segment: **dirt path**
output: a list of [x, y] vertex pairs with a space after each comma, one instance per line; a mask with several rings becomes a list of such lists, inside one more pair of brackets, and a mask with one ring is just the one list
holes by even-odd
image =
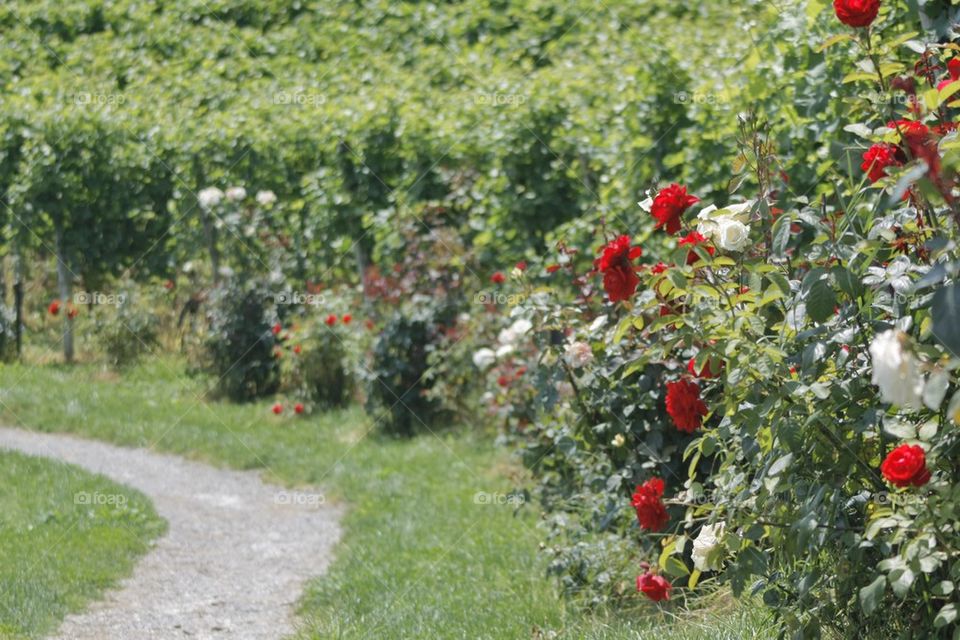
[[333, 547], [339, 537], [339, 510], [326, 504], [321, 494], [289, 491], [264, 483], [257, 473], [228, 471], [147, 450], [129, 449], [70, 436], [0, 428], [0, 447], [71, 463], [137, 489], [151, 498], [158, 513], [169, 522], [169, 530], [137, 565], [133, 575], [84, 612], [66, 617], [56, 637], [70, 640], [161, 639], [257, 639], [280, 638], [294, 631], [293, 609], [307, 580], [324, 572], [330, 561]]

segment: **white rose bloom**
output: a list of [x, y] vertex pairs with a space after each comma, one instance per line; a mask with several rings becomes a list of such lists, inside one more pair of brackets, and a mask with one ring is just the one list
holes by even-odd
[[648, 197], [645, 199], [637, 203], [640, 208], [645, 212], [650, 213], [652, 209], [653, 199], [652, 197]]
[[592, 349], [589, 344], [577, 341], [568, 345], [565, 350], [565, 360], [572, 368], [579, 368], [588, 365], [593, 359], [593, 354]]
[[717, 220], [718, 229], [714, 235], [714, 239], [722, 250], [739, 252], [744, 250], [749, 244], [749, 233], [750, 229], [747, 225], [732, 217], [724, 217]]
[[246, 198], [247, 192], [243, 187], [232, 187], [227, 190], [225, 194], [227, 199], [232, 202], [237, 202], [241, 201]]
[[871, 382], [879, 387], [882, 400], [904, 408], [921, 409], [924, 386], [924, 381], [920, 368], [920, 363], [904, 346], [905, 334], [895, 330], [889, 330], [876, 336], [869, 348], [873, 363], [873, 373]]
[[475, 366], [482, 370], [487, 368], [493, 364], [496, 360], [496, 354], [492, 349], [486, 348], [482, 348], [473, 353], [472, 359]]
[[513, 344], [506, 344], [508, 345], [503, 345], [497, 348], [495, 355], [497, 359], [503, 358], [513, 353], [514, 349]]
[[200, 191], [197, 195], [198, 201], [203, 208], [209, 209], [218, 205], [222, 200], [225, 194], [221, 190], [215, 187], [209, 187]]
[[504, 345], [513, 345], [532, 328], [532, 323], [525, 319], [518, 319], [509, 327], [501, 331], [498, 335], [498, 341]]
[[716, 524], [703, 526], [698, 536], [693, 542], [692, 557], [693, 562], [696, 569], [702, 571], [715, 571], [720, 569], [721, 563], [721, 558], [717, 558], [713, 552], [719, 545], [723, 535], [724, 523], [718, 523]]
[[264, 207], [268, 207], [273, 205], [277, 201], [277, 197], [275, 193], [271, 191], [267, 190], [268, 191], [259, 191], [256, 195], [256, 200], [258, 204]]

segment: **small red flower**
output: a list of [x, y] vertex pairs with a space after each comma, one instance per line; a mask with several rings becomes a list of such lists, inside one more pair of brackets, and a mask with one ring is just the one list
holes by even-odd
[[520, 366], [515, 373], [515, 378], [519, 379], [521, 377], [527, 372], [527, 367], [523, 366]]
[[663, 262], [659, 262], [651, 268], [651, 273], [655, 275], [661, 274], [671, 267]]
[[47, 310], [50, 315], [55, 316], [59, 314], [61, 305], [59, 300], [53, 300], [49, 305]]
[[669, 522], [669, 516], [661, 499], [664, 492], [664, 480], [655, 477], [636, 487], [632, 497], [631, 503], [635, 510], [641, 528], [650, 531], [659, 531]]
[[350, 324], [352, 320], [352, 316], [349, 314], [344, 314], [342, 317], [342, 323], [346, 325]]
[[692, 433], [701, 427], [703, 418], [708, 412], [708, 408], [701, 398], [699, 385], [688, 380], [682, 379], [677, 381], [667, 383], [666, 409], [678, 430], [688, 433]]
[[640, 281], [636, 273], [632, 261], [642, 256], [642, 248], [631, 246], [631, 241], [629, 235], [621, 235], [604, 246], [600, 257], [595, 260], [595, 266], [603, 275], [603, 285], [611, 302], [616, 302], [629, 299], [635, 292]]
[[283, 411], [283, 406], [282, 404], [278, 402], [273, 405], [271, 411], [276, 415], [280, 415]]
[[501, 272], [497, 271], [492, 275], [490, 279], [492, 283], [496, 284], [500, 284], [504, 283], [506, 279], [505, 275]]
[[499, 386], [504, 387], [505, 387], [509, 386], [510, 382], [509, 378], [504, 375], [502, 375], [498, 378], [497, 382]]
[[299, 343], [293, 347], [293, 351], [296, 355], [300, 355], [302, 351], [302, 347]]
[[325, 321], [326, 325], [331, 327], [335, 325], [337, 321], [337, 317], [335, 314], [331, 314], [329, 315], [328, 315]]
[[282, 329], [282, 325], [279, 323], [277, 323], [272, 326], [271, 330], [273, 334], [273, 335], [277, 336], [281, 333]]
[[552, 264], [546, 267], [546, 272], [550, 274], [554, 273], [562, 267], [558, 264]]
[[169, 291], [174, 289], [175, 288], [175, 284], [173, 280], [169, 279], [164, 282], [164, 285], [165, 289]]
[[652, 573], [649, 571], [637, 577], [637, 590], [645, 595], [652, 601], [657, 602], [670, 599], [670, 594], [672, 587], [671, 583], [661, 575]]
[[897, 157], [899, 149], [892, 144], [884, 143], [878, 143], [870, 147], [863, 155], [863, 162], [861, 166], [862, 170], [868, 173], [869, 180], [874, 183], [887, 176], [886, 168], [892, 166], [900, 166], [904, 163]]
[[685, 262], [690, 266], [700, 260], [700, 256], [693, 250], [693, 247], [700, 246], [704, 246], [708, 254], [713, 256], [715, 252], [715, 247], [707, 245], [707, 239], [697, 231], [693, 231], [679, 241], [679, 246], [690, 246], [691, 250], [689, 251]]
[[273, 354], [275, 359], [279, 359], [282, 358], [283, 353], [281, 349], [277, 348], [275, 348]]
[[931, 474], [926, 466], [925, 453], [919, 445], [901, 445], [890, 452], [882, 463], [880, 469], [884, 477], [897, 487], [922, 486], [930, 480]]
[[930, 132], [929, 128], [924, 123], [914, 120], [902, 120], [891, 121], [887, 123], [887, 127], [898, 131], [904, 140], [910, 145], [923, 143], [929, 138]]
[[79, 312], [78, 309], [71, 304], [68, 307], [67, 315], [68, 319], [72, 320], [77, 317]]
[[296, 403], [294, 407], [294, 412], [299, 415], [303, 413], [304, 411], [304, 405], [301, 403]]
[[527, 265], [526, 261], [520, 261], [516, 263], [515, 268], [522, 272], [526, 270], [527, 269]]
[[834, 0], [834, 10], [839, 20], [843, 23], [851, 27], [858, 28], [869, 26], [876, 18], [881, 4], [880, 0]]
[[[716, 374], [712, 371], [709, 359], [698, 373], [695, 369], [695, 358], [691, 358], [688, 363], [688, 372], [693, 376], [705, 379], [711, 379], [717, 377], [719, 374], [719, 370]], [[722, 361], [719, 366], [722, 371], [723, 365]]]
[[954, 57], [949, 60], [947, 64], [948, 70], [951, 80], [955, 81], [960, 80], [960, 57]]
[[660, 191], [654, 199], [651, 208], [651, 215], [657, 219], [656, 229], [665, 228], [666, 232], [672, 235], [680, 231], [682, 214], [691, 206], [699, 202], [698, 198], [687, 193], [686, 187], [675, 184], [671, 184]]

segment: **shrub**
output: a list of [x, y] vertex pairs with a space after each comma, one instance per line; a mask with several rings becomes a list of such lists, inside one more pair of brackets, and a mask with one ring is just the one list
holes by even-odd
[[387, 322], [375, 343], [367, 385], [367, 410], [373, 415], [382, 430], [393, 435], [410, 436], [421, 426], [429, 427], [436, 419], [440, 406], [438, 401], [429, 397], [428, 364], [428, 355], [437, 343], [438, 334], [435, 316], [428, 312], [417, 316], [409, 316], [398, 313]]
[[216, 288], [210, 295], [210, 308], [208, 317], [210, 330], [205, 342], [206, 361], [203, 367], [216, 378], [217, 391], [234, 401], [250, 401], [276, 392], [281, 384], [280, 364], [275, 355], [276, 337], [273, 332], [273, 295], [266, 284], [256, 279], [242, 282], [230, 280]]
[[319, 325], [305, 341], [302, 352], [295, 360], [294, 371], [294, 386], [301, 390], [303, 398], [311, 401], [323, 409], [344, 406], [350, 399], [354, 384], [353, 376], [348, 365], [348, 355], [344, 340], [336, 328]]
[[159, 322], [156, 314], [150, 310], [138, 307], [129, 291], [123, 297], [114, 311], [109, 311], [107, 317], [98, 318], [96, 328], [97, 341], [104, 352], [111, 366], [121, 368], [134, 364], [145, 354], [152, 352], [159, 345]]

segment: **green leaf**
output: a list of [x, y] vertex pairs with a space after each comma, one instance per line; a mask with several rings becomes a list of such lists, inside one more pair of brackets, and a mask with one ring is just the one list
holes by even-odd
[[824, 322], [834, 315], [834, 310], [837, 304], [836, 294], [831, 285], [828, 279], [824, 278], [815, 281], [810, 286], [807, 298], [807, 313], [814, 322], [820, 323]]
[[957, 611], [955, 603], [949, 603], [940, 609], [940, 610], [934, 620], [934, 628], [942, 628], [954, 622], [957, 617]]
[[936, 339], [956, 356], [960, 356], [960, 324], [957, 320], [960, 316], [960, 284], [955, 284], [939, 290], [934, 296], [931, 311], [933, 321], [932, 332]]
[[886, 578], [883, 576], [879, 576], [869, 585], [860, 589], [859, 594], [859, 599], [862, 610], [867, 615], [871, 615], [880, 604], [886, 588]]

